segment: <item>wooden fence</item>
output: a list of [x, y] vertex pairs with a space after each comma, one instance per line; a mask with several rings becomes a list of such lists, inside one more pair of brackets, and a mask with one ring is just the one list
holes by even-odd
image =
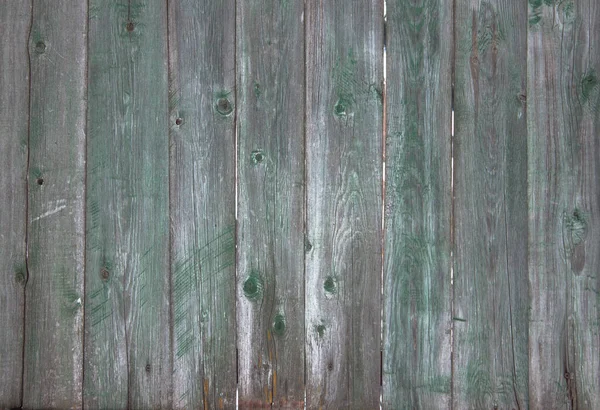
[[593, 0], [299, 0], [27, 0], [1, 0], [0, 17], [0, 408], [215, 408], [444, 409], [600, 409], [600, 3]]

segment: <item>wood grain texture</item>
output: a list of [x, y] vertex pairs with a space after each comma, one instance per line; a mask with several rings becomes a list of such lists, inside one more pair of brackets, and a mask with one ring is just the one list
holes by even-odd
[[85, 165], [85, 96], [87, 49], [86, 43], [87, 21], [87, 5], [79, 1], [37, 1], [33, 3], [29, 48], [31, 70], [28, 187], [28, 278], [26, 288], [24, 370], [23, 381], [23, 408], [80, 408], [82, 404], [83, 338], [84, 235]]
[[173, 345], [174, 408], [235, 408], [236, 391], [235, 270], [235, 157], [234, 109], [235, 63], [235, 0], [220, 1], [170, 0], [169, 5], [169, 33], [171, 169], [171, 245]]
[[383, 77], [383, 1], [340, 0], [325, 2], [310, 1], [306, 3], [307, 89], [307, 193], [306, 316], [307, 408], [366, 409], [378, 408], [380, 395], [381, 289], [382, 248], [381, 244], [383, 119], [382, 91]]
[[600, 86], [597, 75], [600, 68], [600, 6], [595, 2], [562, 2], [529, 0], [528, 69], [529, 202], [530, 258], [529, 274], [531, 301], [529, 336], [529, 389], [532, 409], [593, 409], [600, 403], [600, 278], [600, 143], [597, 136], [600, 131]]
[[29, 68], [28, 41], [31, 19], [31, 3], [26, 1], [10, 2], [0, 2], [0, 162], [3, 166], [0, 175], [0, 276], [0, 356], [0, 408], [16, 408], [21, 406], [21, 398], [23, 354], [24, 287], [27, 280], [26, 253], [26, 228], [28, 139], [29, 109]]
[[239, 407], [270, 404], [302, 407], [304, 399], [304, 168], [304, 42], [303, 1], [260, 0], [262, 1], [237, 1], [237, 62], [238, 200], [238, 225], [237, 316], [239, 360]]
[[383, 382], [383, 407], [392, 409], [436, 409], [449, 408], [451, 404], [451, 342], [450, 338], [451, 316], [450, 228], [451, 222], [451, 106], [452, 26], [452, 3], [438, 0], [408, 1], [388, 2], [387, 11], [386, 161], [384, 301]]
[[455, 28], [456, 32], [455, 90], [454, 183], [455, 192], [454, 213], [454, 277], [453, 404], [455, 408], [526, 408], [528, 401], [528, 307], [527, 147], [526, 106], [524, 95], [526, 91], [526, 24], [527, 6], [525, 2], [461, 0], [456, 2]]
[[87, 229], [84, 404], [86, 408], [162, 408], [171, 406], [172, 376], [170, 332], [169, 205], [169, 156], [167, 26], [166, 1], [133, 1], [127, 2], [91, 0], [89, 27], [89, 86], [86, 225]]

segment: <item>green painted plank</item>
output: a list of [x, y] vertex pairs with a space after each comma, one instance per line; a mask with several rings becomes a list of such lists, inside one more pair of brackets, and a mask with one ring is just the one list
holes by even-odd
[[451, 235], [451, 106], [452, 26], [452, 3], [441, 0], [424, 0], [417, 2], [401, 0], [387, 3], [386, 153], [386, 176], [384, 270], [383, 407], [397, 409], [436, 409], [449, 408], [451, 399], [451, 298], [452, 294], [450, 265]]
[[457, 408], [526, 408], [528, 401], [528, 271], [527, 160], [527, 134], [525, 97], [526, 87], [527, 11], [525, 2], [506, 0], [483, 1], [460, 0], [455, 3], [455, 69], [454, 204], [454, 221], [453, 406]]
[[169, 407], [172, 402], [172, 378], [170, 330], [169, 205], [169, 139], [167, 32], [167, 10], [165, 1], [109, 1], [91, 0], [89, 26], [87, 190], [86, 213], [87, 240], [86, 245], [85, 358], [84, 403], [86, 408], [150, 408]]
[[235, 0], [219, 1], [169, 0], [169, 31], [171, 175], [171, 243], [173, 346], [174, 408], [235, 408], [236, 392], [235, 295], [235, 149], [234, 107], [235, 65]]
[[530, 258], [529, 273], [531, 304], [529, 335], [530, 359], [529, 391], [532, 409], [562, 408], [567, 409], [595, 409], [600, 401], [600, 280], [598, 275], [600, 271], [600, 144], [597, 137], [600, 130], [600, 86], [597, 75], [600, 69], [600, 6], [595, 2], [530, 1], [528, 19], [528, 111], [530, 240], [529, 245]]
[[303, 1], [260, 0], [262, 1], [237, 1], [237, 44], [236, 48], [238, 160], [238, 225], [237, 316], [239, 360], [239, 407], [268, 404], [302, 406], [304, 399], [304, 241], [303, 229], [304, 215], [304, 42]]
[[87, 5], [79, 1], [36, 1], [33, 5], [29, 44], [31, 77], [30, 100], [28, 191], [28, 279], [26, 288], [24, 372], [23, 381], [23, 408], [76, 408], [82, 405], [83, 337], [84, 236], [85, 166], [85, 96], [87, 49], [86, 45]]
[[0, 408], [16, 408], [21, 406], [23, 344], [24, 288], [27, 279], [26, 258], [26, 216], [27, 194], [26, 188], [29, 110], [29, 68], [28, 41], [31, 19], [31, 2], [21, 1], [0, 2], [0, 161], [2, 165], [0, 175], [0, 249], [0, 330]]
[[306, 2], [307, 80], [307, 163], [306, 346], [307, 408], [368, 409], [379, 407], [380, 387], [382, 234], [382, 190], [383, 118], [382, 90], [383, 79], [383, 1], [337, 0], [326, 2]]

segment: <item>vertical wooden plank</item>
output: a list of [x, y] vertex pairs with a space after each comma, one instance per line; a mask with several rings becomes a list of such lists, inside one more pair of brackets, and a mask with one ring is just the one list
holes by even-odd
[[304, 214], [304, 42], [303, 1], [259, 0], [261, 1], [237, 1], [237, 80], [238, 180], [239, 186], [237, 312], [239, 359], [239, 406], [278, 404], [302, 406], [304, 398], [304, 240], [303, 232]]
[[23, 384], [23, 408], [76, 408], [82, 406], [83, 336], [84, 228], [85, 138], [85, 91], [87, 48], [86, 42], [87, 22], [87, 4], [79, 1], [37, 1], [33, 3], [29, 48], [31, 71], [28, 188], [28, 276], [26, 290], [24, 369]]
[[167, 17], [166, 2], [134, 0], [128, 2], [91, 0], [89, 28], [89, 89], [87, 171], [87, 230], [84, 404], [86, 408], [157, 408], [171, 406], [172, 377], [169, 310], [169, 186]]
[[530, 355], [529, 389], [532, 409], [562, 408], [571, 409], [592, 409], [600, 403], [600, 312], [599, 308], [600, 234], [600, 144], [598, 140], [600, 129], [600, 85], [597, 77], [600, 66], [600, 6], [595, 2], [562, 2], [529, 0], [528, 69], [529, 203], [531, 316], [529, 329]]
[[307, 208], [306, 305], [307, 408], [378, 408], [380, 393], [381, 292], [382, 242], [381, 238], [383, 109], [382, 104], [383, 69], [383, 1], [339, 0], [326, 2], [307, 1], [307, 46]]
[[451, 389], [450, 331], [451, 323], [451, 274], [450, 269], [451, 231], [451, 79], [453, 36], [452, 3], [438, 0], [409, 1], [400, 0], [387, 3], [386, 162], [386, 200], [385, 229], [383, 379], [383, 408], [407, 408], [441, 409], [450, 407]]
[[234, 133], [235, 39], [235, 0], [220, 1], [172, 0], [169, 4], [170, 111], [171, 157], [171, 245], [173, 342], [174, 408], [235, 408], [236, 390], [235, 297], [235, 137]]
[[528, 238], [527, 215], [527, 140], [525, 95], [526, 89], [527, 3], [507, 0], [482, 1], [478, 0], [457, 0], [455, 6], [456, 53], [455, 68], [455, 88], [454, 187], [455, 191], [454, 214], [454, 290], [453, 403], [455, 408], [525, 408], [528, 402], [528, 319], [527, 244]]
[[26, 258], [26, 217], [27, 195], [26, 187], [29, 110], [29, 76], [28, 41], [31, 19], [31, 2], [19, 1], [17, 2], [0, 2], [0, 162], [2, 166], [0, 174], [0, 237], [0, 330], [0, 408], [16, 408], [21, 406], [21, 398], [23, 355], [24, 288], [27, 279]]

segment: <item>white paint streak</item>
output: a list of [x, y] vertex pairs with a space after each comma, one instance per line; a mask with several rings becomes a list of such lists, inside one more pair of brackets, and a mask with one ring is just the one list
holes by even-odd
[[65, 200], [61, 200], [57, 201], [56, 206], [55, 208], [42, 214], [35, 218], [33, 218], [31, 222], [34, 222], [47, 217], [55, 214], [66, 208]]

